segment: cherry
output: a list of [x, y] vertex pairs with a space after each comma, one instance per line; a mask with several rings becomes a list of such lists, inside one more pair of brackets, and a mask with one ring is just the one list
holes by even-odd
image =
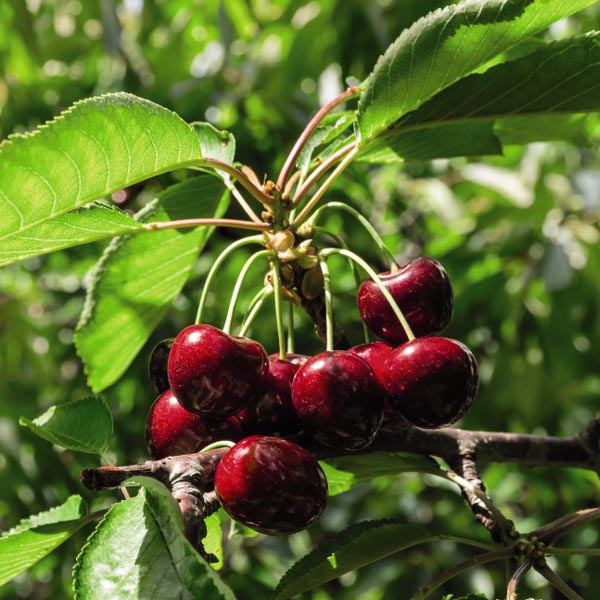
[[257, 531], [271, 535], [282, 535], [294, 533], [307, 527], [319, 517], [325, 508], [327, 497], [327, 482], [324, 474], [316, 459], [305, 449], [292, 442], [280, 438], [258, 435], [245, 438], [225, 454], [218, 466], [215, 475], [215, 490], [222, 507], [233, 519]]
[[372, 442], [380, 426], [383, 413], [383, 393], [370, 366], [360, 356], [344, 351], [326, 351], [317, 355], [301, 366], [294, 379], [292, 386], [292, 402], [304, 428], [321, 444], [350, 450], [364, 448]]
[[241, 421], [246, 434], [258, 434], [288, 436], [299, 433], [301, 428], [299, 419], [293, 408], [291, 398], [291, 391], [292, 381], [300, 366], [287, 360], [275, 359], [272, 354], [269, 358], [269, 370], [264, 383], [264, 390], [261, 395], [252, 401], [236, 415]]
[[148, 370], [150, 379], [157, 393], [161, 394], [169, 389], [169, 385], [167, 369], [168, 359], [174, 338], [168, 338], [158, 343], [151, 352], [148, 364]]
[[237, 418], [232, 416], [223, 421], [210, 421], [199, 415], [190, 412], [180, 405], [172, 392], [168, 390], [159, 396], [150, 409], [147, 417], [146, 428], [146, 440], [152, 458], [159, 459], [169, 456], [198, 452], [204, 447], [216, 441], [225, 440], [237, 441], [243, 437], [243, 430]]
[[[412, 261], [396, 272], [386, 272], [378, 275], [383, 284], [395, 299], [417, 337], [439, 332], [444, 329], [451, 319], [454, 304], [452, 288], [446, 272], [436, 260], [421, 257]], [[396, 345], [403, 343], [408, 339], [401, 324], [378, 287], [372, 280], [366, 280], [361, 285], [358, 292], [358, 305], [361, 316], [370, 329], [384, 340]]]
[[381, 430], [396, 432], [401, 429], [405, 428], [410, 425], [393, 409], [385, 392], [384, 379], [384, 368], [387, 360], [394, 348], [388, 344], [381, 342], [370, 342], [350, 348], [348, 351], [361, 357], [367, 362], [372, 369], [384, 393], [384, 405], [383, 420], [381, 424]]
[[268, 370], [268, 360], [265, 350], [258, 342], [242, 337], [233, 337], [211, 325], [193, 325], [182, 330], [174, 340], [168, 360], [168, 376], [172, 391], [181, 404], [189, 411], [213, 418], [225, 418], [240, 410], [261, 392], [264, 378]]
[[478, 387], [478, 367], [472, 352], [462, 343], [448, 338], [440, 337], [421, 337], [406, 343], [395, 349], [388, 359], [384, 371], [384, 384], [389, 398], [395, 410], [403, 417], [416, 426], [428, 428], [438, 428], [452, 424], [464, 415], [470, 407]]

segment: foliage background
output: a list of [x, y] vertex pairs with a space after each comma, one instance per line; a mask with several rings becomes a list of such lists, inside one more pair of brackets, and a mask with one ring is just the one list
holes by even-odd
[[[467, 428], [570, 435], [580, 430], [595, 412], [600, 394], [600, 232], [600, 173], [597, 152], [600, 123], [594, 115], [580, 126], [580, 147], [554, 142], [507, 149], [505, 156], [377, 167], [353, 166], [329, 196], [360, 206], [402, 261], [423, 253], [443, 262], [454, 284], [457, 311], [446, 334], [469, 343], [480, 361], [482, 385], [474, 407], [461, 424]], [[365, 78], [379, 55], [405, 26], [429, 11], [448, 3], [441, 0], [327, 0], [302, 2], [290, 0], [186, 0], [152, 1], [9, 0], [0, 3], [0, 136], [31, 129], [79, 99], [110, 91], [127, 90], [173, 109], [186, 120], [207, 120], [235, 134], [239, 160], [273, 177], [299, 131], [317, 107], [343, 89], [346, 77]], [[0, 531], [9, 528], [21, 518], [61, 502], [71, 493], [83, 494], [95, 509], [109, 505], [115, 495], [90, 495], [78, 482], [79, 469], [94, 464], [94, 458], [56, 450], [18, 425], [18, 416], [35, 417], [52, 404], [85, 396], [86, 382], [71, 339], [85, 295], [86, 275], [104, 246], [93, 244], [3, 268], [0, 277]], [[311, 529], [286, 539], [234, 536], [227, 542], [224, 576], [240, 598], [265, 598], [289, 565], [317, 541], [355, 521], [370, 518], [403, 517], [436, 533], [465, 534], [487, 540], [454, 488], [423, 476], [384, 478], [333, 499], [323, 518]], [[122, 465], [147, 459], [143, 422], [154, 397], [145, 372], [147, 355], [158, 340], [174, 334], [192, 319], [202, 280], [216, 253], [237, 234], [228, 230], [213, 236], [187, 287], [124, 378], [105, 393], [116, 420], [111, 459]], [[598, 477], [588, 472], [520, 469], [496, 464], [484, 472], [491, 494], [523, 531], [578, 508], [598, 504]], [[315, 600], [401, 598], [440, 570], [471, 554], [449, 543], [414, 549], [348, 575], [307, 596]], [[0, 598], [70, 598], [70, 568], [87, 530], [1, 590]], [[342, 261], [333, 264], [336, 315], [356, 343], [361, 335], [351, 278]], [[502, 566], [473, 571], [444, 586], [444, 593], [481, 592], [501, 596], [505, 573]], [[573, 557], [561, 559], [561, 571], [576, 589], [600, 589], [599, 559]], [[543, 37], [551, 39], [600, 28], [600, 8], [593, 8], [553, 26]], [[377, 264], [369, 239], [343, 216], [330, 216], [329, 226], [345, 233], [358, 251]], [[134, 211], [157, 189], [174, 181], [166, 175], [132, 191], [124, 202]], [[271, 352], [276, 346], [271, 313], [267, 308], [257, 320], [252, 332]], [[297, 347], [302, 352], [319, 352], [319, 343], [306, 320], [298, 322]], [[598, 544], [598, 530], [591, 526], [577, 531], [569, 542], [583, 546]], [[522, 590], [536, 598], [550, 598], [552, 592], [532, 574]], [[223, 291], [230, 285], [245, 257], [242, 251], [223, 270]], [[217, 325], [224, 321], [224, 298], [212, 296], [209, 319]]]

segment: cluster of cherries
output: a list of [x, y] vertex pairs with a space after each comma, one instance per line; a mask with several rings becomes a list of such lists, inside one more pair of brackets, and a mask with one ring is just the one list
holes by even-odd
[[215, 475], [215, 490], [223, 508], [234, 520], [266, 534], [289, 534], [307, 527], [321, 515], [327, 500], [327, 481], [313, 454], [291, 440], [308, 435], [321, 445], [347, 450], [360, 450], [372, 443], [380, 429], [397, 430], [399, 421], [426, 428], [438, 428], [452, 424], [468, 411], [478, 387], [478, 368], [473, 354], [464, 344], [448, 338], [431, 335], [447, 326], [453, 311], [453, 293], [447, 274], [437, 261], [420, 257], [399, 270], [378, 275], [400, 308], [416, 337], [410, 339], [377, 284], [367, 279], [358, 290], [358, 308], [364, 321], [383, 341], [368, 343], [343, 351], [325, 351], [313, 357], [295, 354], [269, 356], [259, 342], [243, 337], [234, 337], [210, 325], [193, 325], [183, 329], [174, 340], [165, 340], [154, 349], [150, 361], [150, 375], [160, 395], [149, 411], [146, 437], [153, 458], [197, 452], [215, 441], [226, 440], [237, 442], [222, 458]]

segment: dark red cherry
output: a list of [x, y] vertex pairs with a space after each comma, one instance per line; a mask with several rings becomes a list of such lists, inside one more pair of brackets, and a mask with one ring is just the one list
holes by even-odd
[[292, 406], [291, 395], [292, 380], [300, 366], [289, 361], [276, 358], [269, 357], [269, 370], [265, 378], [263, 392], [237, 414], [247, 435], [259, 434], [268, 435], [290, 436], [299, 433], [301, 429], [300, 421]]
[[383, 393], [370, 366], [361, 357], [346, 351], [326, 351], [310, 359], [297, 372], [292, 385], [292, 402], [304, 429], [313, 435], [314, 439], [324, 445], [350, 450], [364, 448], [372, 442], [380, 426], [383, 413]]
[[[445, 328], [451, 319], [454, 303], [452, 288], [446, 272], [438, 262], [430, 258], [416, 258], [396, 272], [387, 272], [379, 274], [381, 281], [395, 299], [417, 337], [439, 332]], [[358, 292], [358, 307], [363, 320], [372, 331], [388, 342], [397, 345], [408, 340], [401, 324], [376, 284], [371, 280], [366, 280], [361, 285]]]
[[327, 482], [324, 474], [316, 459], [305, 449], [292, 442], [280, 438], [264, 436], [251, 436], [239, 442], [225, 454], [218, 466], [215, 475], [215, 490], [222, 507], [233, 519], [257, 531], [271, 535], [282, 535], [294, 533], [307, 527], [319, 517], [325, 508], [327, 497]]
[[394, 408], [400, 415], [416, 426], [427, 428], [438, 428], [452, 424], [464, 415], [470, 407], [478, 387], [478, 366], [472, 353], [463, 343], [443, 337], [421, 337], [406, 343], [395, 349], [388, 359], [384, 371], [384, 382], [388, 397]]
[[169, 355], [174, 339], [175, 338], [168, 338], [158, 343], [151, 352], [148, 364], [148, 371], [150, 379], [157, 393], [161, 394], [169, 389], [169, 385], [167, 368]]
[[[294, 353], [287, 353], [285, 356], [285, 360], [297, 365], [300, 366], [310, 359], [310, 356], [302, 354]], [[279, 359], [280, 357], [279, 353], [274, 353], [269, 355], [269, 359]]]
[[392, 408], [385, 392], [384, 379], [384, 369], [387, 359], [394, 349], [392, 346], [382, 342], [370, 342], [349, 349], [349, 351], [359, 356], [365, 360], [373, 370], [377, 380], [384, 391], [384, 405], [383, 420], [381, 426], [381, 431], [389, 431], [396, 432], [405, 428], [410, 425]]
[[171, 388], [175, 396], [187, 410], [215, 419], [229, 416], [239, 411], [261, 392], [264, 379], [268, 369], [268, 360], [265, 350], [258, 342], [242, 337], [233, 337], [210, 325], [192, 325], [181, 331], [175, 339], [169, 356], [168, 367], [168, 375]]
[[239, 441], [243, 436], [243, 431], [237, 417], [230, 417], [222, 421], [210, 421], [203, 417], [188, 411], [180, 405], [170, 390], [159, 396], [150, 409], [147, 417], [146, 428], [146, 440], [152, 458], [159, 459], [170, 456], [197, 452], [211, 443], [222, 440]]

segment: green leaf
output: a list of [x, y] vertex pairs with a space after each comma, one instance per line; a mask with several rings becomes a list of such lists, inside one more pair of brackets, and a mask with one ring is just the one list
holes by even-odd
[[329, 143], [336, 139], [346, 131], [356, 120], [356, 111], [346, 111], [344, 112], [327, 115], [313, 133], [303, 148], [296, 162], [296, 166], [306, 176], [314, 151], [320, 146]]
[[330, 495], [335, 495], [348, 490], [355, 486], [370, 482], [375, 477], [387, 475], [393, 475], [408, 472], [439, 473], [439, 465], [429, 457], [415, 454], [395, 452], [375, 452], [370, 454], [337, 457], [328, 459], [320, 462], [327, 478]]
[[394, 137], [381, 137], [366, 145], [363, 151], [357, 155], [356, 161], [371, 163], [392, 163], [407, 160], [429, 160], [439, 158], [448, 158], [460, 156], [476, 156], [502, 154], [502, 146], [494, 130], [492, 121], [479, 123], [449, 124], [403, 133], [401, 128]]
[[525, 116], [501, 119], [496, 120], [494, 124], [494, 132], [500, 140], [503, 145], [521, 145], [533, 142], [554, 141], [560, 140], [570, 142], [579, 146], [588, 146], [592, 143], [587, 134], [586, 127], [587, 115], [583, 114], [566, 115], [552, 114], [553, 115]]
[[151, 102], [126, 93], [114, 93], [78, 102], [54, 120], [30, 134], [13, 136], [0, 147], [0, 241], [17, 233], [23, 233], [47, 220], [72, 210], [115, 191], [158, 174], [198, 163], [201, 157], [198, 141], [192, 129], [174, 113]]
[[173, 510], [174, 500], [166, 488], [152, 485], [141, 490], [137, 496], [114, 505], [96, 529], [79, 555], [74, 570], [74, 599], [101, 600], [108, 598], [115, 600], [137, 598], [163, 598], [219, 600], [223, 599], [234, 600], [233, 594], [206, 562], [192, 547], [184, 537], [181, 516]]
[[280, 581], [273, 595], [273, 600], [287, 599], [322, 585], [348, 572], [377, 561], [406, 548], [434, 539], [426, 530], [399, 520], [384, 520], [380, 521], [369, 521], [353, 525], [329, 539], [292, 566]]
[[87, 511], [85, 503], [80, 496], [71, 496], [60, 506], [30, 517], [24, 520], [15, 528], [0, 538], [0, 587], [4, 584], [33, 565], [65, 541], [79, 529], [89, 521], [83, 517]]
[[[94, 269], [83, 312], [75, 334], [76, 349], [84, 364], [90, 386], [96, 393], [111, 385], [123, 374], [183, 287], [212, 229], [207, 227], [192, 229], [169, 229], [115, 239], [108, 247]], [[223, 195], [223, 184], [214, 176], [202, 175], [173, 186], [164, 191], [137, 215], [139, 221], [161, 221], [219, 216], [225, 212], [229, 198]]]
[[543, 47], [517, 60], [506, 62], [491, 68], [484, 73], [471, 75], [440, 93], [402, 120], [401, 126], [407, 128], [431, 122], [451, 122], [508, 116], [580, 113], [600, 110], [600, 33], [594, 32], [585, 36], [556, 42]]
[[465, 0], [431, 13], [415, 23], [401, 34], [378, 61], [364, 88], [360, 98], [358, 124], [363, 143], [373, 139], [403, 116], [416, 109], [433, 96], [479, 68], [495, 56], [516, 45], [556, 21], [593, 4], [597, 0], [572, 0], [558, 3], [554, 0]]
[[51, 407], [42, 415], [32, 421], [23, 417], [19, 419], [20, 424], [27, 427], [34, 433], [52, 443], [68, 449], [101, 455], [106, 451], [109, 445], [113, 429], [113, 423], [112, 416], [104, 400], [99, 397], [92, 396], [78, 400], [69, 402]]
[[116, 208], [97, 203], [89, 207], [79, 209], [56, 217], [33, 226], [22, 233], [15, 233], [6, 237], [0, 241], [0, 266], [31, 257], [75, 246], [142, 230], [142, 226], [130, 216]]
[[213, 554], [219, 561], [215, 563], [211, 563], [212, 568], [219, 571], [223, 566], [223, 557], [222, 530], [221, 521], [217, 513], [213, 513], [205, 519], [205, 523], [207, 530], [207, 534], [202, 540], [202, 544], [205, 550], [209, 554]]
[[[202, 153], [205, 158], [210, 158], [218, 160], [232, 166], [234, 160], [236, 145], [234, 136], [230, 132], [217, 130], [211, 123], [201, 122], [195, 122], [190, 124], [196, 134]], [[229, 175], [221, 171], [216, 171], [223, 177], [229, 178]]]

